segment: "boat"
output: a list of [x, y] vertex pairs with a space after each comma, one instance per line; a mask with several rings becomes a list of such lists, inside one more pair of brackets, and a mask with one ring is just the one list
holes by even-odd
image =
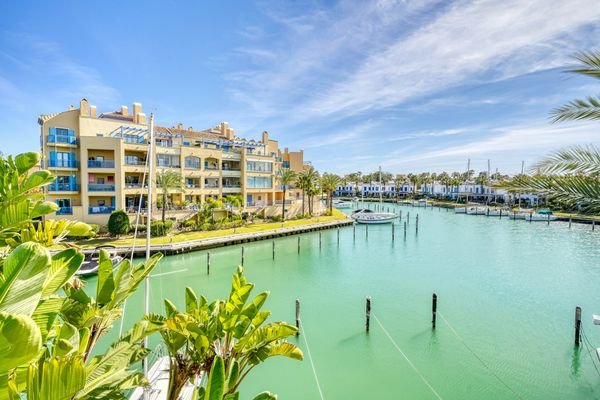
[[510, 216], [508, 215], [512, 212], [511, 211], [507, 209], [497, 208], [493, 208], [489, 207], [487, 210], [486, 216], [495, 217]]
[[353, 203], [349, 201], [337, 200], [333, 200], [332, 203], [333, 207], [337, 209], [346, 209], [351, 208], [353, 207]]
[[511, 219], [525, 219], [527, 215], [528, 215], [532, 212], [529, 210], [520, 209], [518, 210], [514, 210], [509, 212], [508, 217]]
[[553, 214], [551, 210], [547, 209], [542, 209], [544, 210], [539, 210], [534, 213], [532, 213], [526, 214], [524, 219], [527, 221], [553, 221], [559, 218], [554, 215]]
[[78, 271], [75, 273], [77, 276], [84, 277], [95, 275], [97, 274], [99, 267], [99, 250], [103, 249], [105, 250], [109, 250], [110, 257], [113, 265], [113, 269], [118, 267], [124, 258], [115, 254], [111, 254], [110, 249], [114, 249], [116, 246], [106, 245], [95, 247], [93, 252], [86, 257]]
[[412, 201], [412, 205], [416, 207], [431, 207], [434, 205], [426, 199], [420, 199], [416, 201]]
[[488, 208], [484, 206], [469, 206], [468, 208], [467, 206], [466, 213], [468, 215], [486, 215], [487, 213]]
[[360, 209], [353, 212], [351, 216], [357, 223], [368, 224], [379, 224], [390, 223], [394, 221], [398, 217], [395, 213], [377, 212], [373, 211], [369, 209]]
[[454, 207], [454, 209], [455, 213], [460, 214], [464, 214], [466, 213], [466, 209], [468, 209], [464, 206], [460, 206], [462, 207]]

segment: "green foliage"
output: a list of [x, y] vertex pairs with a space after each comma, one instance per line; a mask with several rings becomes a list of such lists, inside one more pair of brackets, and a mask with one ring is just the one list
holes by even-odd
[[89, 225], [91, 230], [93, 233], [94, 234], [98, 234], [100, 231], [100, 225], [96, 224], [87, 224]]
[[265, 323], [271, 312], [261, 310], [269, 294], [264, 292], [250, 299], [254, 285], [247, 282], [240, 267], [233, 277], [231, 291], [227, 300], [217, 300], [210, 303], [202, 296], [198, 297], [191, 288], [187, 288], [185, 294], [185, 310], [179, 311], [170, 300], [165, 300], [165, 316], [153, 314], [146, 316], [153, 328], [159, 330], [170, 356], [170, 366], [169, 399], [177, 399], [179, 394], [185, 383], [205, 374], [209, 375], [207, 387], [199, 390], [198, 398], [233, 399], [238, 398], [238, 388], [242, 381], [253, 368], [271, 357], [280, 356], [301, 360], [303, 355], [299, 348], [285, 340], [296, 333], [296, 327], [282, 322]]
[[153, 220], [151, 223], [151, 236], [153, 237], [157, 237], [166, 235], [171, 229], [173, 224], [173, 220], [157, 221]]
[[129, 220], [129, 216], [122, 210], [116, 210], [111, 213], [108, 222], [108, 230], [110, 234], [115, 235], [119, 235], [128, 233], [131, 229], [130, 221]]

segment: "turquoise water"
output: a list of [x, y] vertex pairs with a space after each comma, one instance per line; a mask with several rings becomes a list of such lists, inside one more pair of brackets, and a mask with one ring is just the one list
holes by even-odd
[[[600, 375], [595, 369], [596, 355], [583, 346], [578, 352], [573, 345], [574, 308], [578, 305], [583, 309], [583, 329], [593, 346], [600, 346], [600, 326], [593, 327], [591, 313], [600, 313], [600, 250], [597, 244], [600, 232], [592, 232], [590, 226], [562, 223], [531, 223], [481, 216], [456, 215], [443, 209], [399, 207], [405, 217], [410, 212], [406, 241], [400, 224], [392, 243], [391, 225], [369, 226], [367, 239], [364, 225], [356, 226], [355, 241], [352, 227], [340, 229], [338, 246], [336, 230], [322, 231], [322, 245], [319, 249], [319, 233], [301, 235], [301, 252], [297, 255], [297, 235], [276, 240], [276, 258], [272, 260], [272, 240], [245, 244], [245, 270], [257, 293], [267, 289], [272, 293], [265, 307], [273, 311], [272, 320], [294, 321], [295, 298], [300, 300], [304, 335], [290, 339], [304, 350], [305, 360], [272, 359], [252, 372], [242, 387], [242, 399], [250, 399], [259, 392], [267, 389], [279, 394], [280, 399], [321, 399], [335, 399], [587, 399], [600, 399]], [[152, 277], [151, 312], [163, 312], [161, 299], [167, 297], [182, 307], [186, 285], [211, 299], [228, 296], [231, 274], [240, 262], [241, 245], [211, 250], [211, 272], [206, 274], [206, 251], [166, 257], [156, 269], [156, 274], [175, 273]], [[128, 302], [125, 319], [128, 325], [142, 316], [143, 289]], [[431, 330], [431, 295], [438, 293], [438, 318], [436, 331]], [[371, 332], [365, 333], [365, 296], [372, 296]], [[419, 213], [419, 231], [415, 233], [415, 215]], [[315, 372], [307, 355], [308, 342]], [[152, 337], [151, 344], [156, 346], [160, 338]]]

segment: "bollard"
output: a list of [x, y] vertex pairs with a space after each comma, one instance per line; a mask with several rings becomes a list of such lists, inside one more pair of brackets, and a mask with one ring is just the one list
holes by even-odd
[[435, 329], [436, 327], [436, 323], [437, 303], [437, 296], [434, 292], [433, 294], [432, 299], [432, 329], [436, 330]]
[[547, 223], [547, 225], [550, 225], [550, 214], [548, 214]]
[[353, 241], [355, 241], [356, 229], [356, 224], [353, 224]]
[[300, 302], [297, 298], [295, 301], [295, 317], [296, 327], [297, 329], [296, 336], [298, 336], [300, 332]]
[[580, 334], [581, 324], [581, 308], [577, 305], [575, 312], [575, 346], [579, 347], [581, 338]]
[[418, 213], [417, 212], [416, 219], [415, 225], [416, 229], [415, 231], [417, 235], [418, 233], [419, 217]]
[[275, 258], [275, 241], [273, 241], [272, 244], [272, 257], [274, 261]]
[[319, 250], [321, 250], [322, 244], [322, 234], [323, 233], [319, 232]]
[[532, 216], [532, 212], [530, 212], [530, 217], [529, 222], [531, 223], [533, 221]]
[[395, 239], [395, 225], [393, 222], [391, 225], [392, 230], [391, 234], [392, 232], [392, 243]]
[[399, 220], [402, 220], [402, 210], [400, 210], [399, 213]]
[[241, 265], [244, 266], [244, 248], [242, 245], [241, 252]]
[[297, 246], [297, 251], [299, 255], [300, 252], [300, 237], [298, 237]]
[[410, 217], [410, 212], [407, 212], [406, 222], [409, 223]]
[[569, 230], [571, 228], [572, 222], [572, 218], [570, 215], [569, 220]]
[[210, 274], [210, 252], [207, 252], [207, 275]]
[[368, 296], [366, 298], [366, 332], [369, 333], [370, 328], [370, 324], [371, 304], [371, 298], [372, 297]]
[[340, 234], [340, 229], [338, 226], [337, 231], [337, 245], [339, 248]]
[[404, 221], [404, 240], [406, 240], [407, 232], [407, 223], [408, 222]]
[[500, 220], [502, 217], [502, 210], [500, 210], [499, 215]]
[[368, 226], [366, 223], [365, 225], [366, 231], [365, 229], [366, 235], [367, 240], [368, 238]]

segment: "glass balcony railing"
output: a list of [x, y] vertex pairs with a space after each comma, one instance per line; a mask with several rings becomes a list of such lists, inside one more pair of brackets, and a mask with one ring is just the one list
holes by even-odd
[[217, 170], [219, 169], [217, 165], [213, 165], [205, 164], [204, 167], [205, 170]]
[[54, 135], [48, 135], [48, 139], [47, 142], [50, 143], [54, 143], [73, 144], [73, 145], [77, 144], [77, 138], [74, 136]]
[[115, 164], [114, 160], [88, 160], [88, 168], [114, 168]]
[[94, 184], [90, 183], [89, 185], [88, 183], [88, 191], [114, 191], [115, 189], [115, 185], [113, 184]]
[[125, 164], [126, 165], [139, 166], [143, 166], [147, 163], [145, 162], [147, 161], [139, 159], [135, 158], [125, 158], [124, 162]]
[[231, 166], [223, 165], [222, 170], [225, 171], [241, 171], [241, 168], [239, 167], [235, 167]]
[[140, 183], [125, 183], [125, 189], [136, 189], [147, 188], [147, 184], [143, 185]]
[[209, 189], [219, 188], [219, 187], [218, 183], [205, 183], [204, 188], [211, 188]]
[[62, 168], [77, 168], [78, 164], [76, 160], [72, 160], [66, 159], [68, 160], [60, 159], [52, 159], [48, 162], [49, 167]]
[[115, 207], [111, 206], [97, 206], [95, 207], [89, 207], [88, 213], [91, 214], [108, 214], [112, 213], [115, 209]]
[[56, 215], [71, 215], [73, 214], [73, 210], [72, 207], [58, 207], [60, 208], [56, 211]]
[[223, 184], [222, 187], [225, 188], [241, 188], [241, 184], [235, 184], [229, 183], [227, 184]]
[[48, 190], [51, 192], [59, 192], [63, 191], [70, 192], [74, 192], [79, 190], [78, 184], [73, 182], [69, 182], [63, 183], [53, 182], [48, 186]]
[[186, 184], [186, 187], [190, 189], [199, 189], [201, 187], [200, 184]]
[[185, 164], [185, 168], [188, 169], [199, 169], [201, 168], [201, 164], [199, 163], [186, 162]]

